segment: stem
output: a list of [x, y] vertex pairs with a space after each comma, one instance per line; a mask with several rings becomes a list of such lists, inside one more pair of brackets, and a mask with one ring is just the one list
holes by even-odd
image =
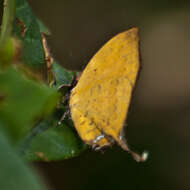
[[0, 50], [3, 49], [4, 45], [5, 45], [7, 40], [11, 34], [12, 24], [14, 18], [15, 12], [15, 0], [4, 0], [4, 6], [2, 22], [1, 28], [0, 39]]

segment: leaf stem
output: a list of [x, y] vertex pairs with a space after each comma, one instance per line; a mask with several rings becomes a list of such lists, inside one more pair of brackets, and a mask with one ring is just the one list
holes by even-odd
[[5, 45], [7, 40], [11, 34], [12, 24], [14, 18], [15, 12], [15, 0], [4, 0], [4, 6], [2, 22], [1, 28], [0, 39], [0, 50], [3, 49], [4, 45]]

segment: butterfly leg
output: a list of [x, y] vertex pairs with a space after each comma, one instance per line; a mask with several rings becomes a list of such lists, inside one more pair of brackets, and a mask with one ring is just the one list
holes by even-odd
[[58, 87], [58, 91], [59, 91], [63, 94], [64, 94], [61, 101], [60, 105], [61, 105], [67, 108], [63, 115], [62, 116], [58, 123], [58, 125], [62, 125], [61, 124], [68, 114], [69, 116], [70, 114], [69, 106], [68, 105], [70, 96], [70, 92], [74, 86], [74, 85], [76, 81], [76, 76], [74, 76], [72, 80], [72, 83], [70, 84], [62, 84], [62, 85]]
[[65, 111], [58, 123], [58, 125], [61, 125], [62, 121], [63, 122], [66, 117], [66, 116], [70, 114], [70, 110], [68, 109], [69, 110]]

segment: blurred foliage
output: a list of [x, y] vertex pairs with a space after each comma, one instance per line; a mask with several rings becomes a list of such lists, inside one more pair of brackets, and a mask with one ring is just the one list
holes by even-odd
[[1, 69], [5, 68], [10, 65], [13, 60], [15, 50], [14, 39], [12, 38], [8, 38], [10, 39], [7, 39], [3, 47], [0, 48], [0, 63]]
[[24, 137], [30, 129], [34, 121], [34, 119], [50, 113], [55, 106], [57, 101], [57, 95], [54, 89], [47, 88], [47, 86], [40, 84], [35, 83], [34, 81], [28, 80], [21, 76], [21, 73], [12, 68], [11, 68], [1, 73], [0, 74], [0, 84], [1, 94], [2, 100], [0, 104], [0, 122], [6, 126], [5, 130], [12, 139], [17, 140]]
[[[41, 190], [45, 189], [41, 184], [37, 178], [27, 165], [24, 163], [13, 149], [10, 144], [7, 140], [3, 133], [0, 133], [0, 147], [1, 151], [0, 162], [0, 166], [1, 170], [0, 175], [0, 188], [3, 190], [19, 190], [23, 189], [32, 190]], [[3, 126], [1, 125], [1, 127], [5, 127]]]
[[[80, 140], [73, 127], [72, 120], [68, 117], [61, 125], [57, 125], [63, 113], [68, 110], [67, 101], [62, 104], [62, 100], [69, 92], [69, 87], [76, 72], [69, 71], [63, 68], [54, 61], [51, 70], [56, 80], [54, 85], [51, 87], [48, 86], [47, 76], [49, 71], [47, 68], [47, 59], [45, 56], [45, 50], [43, 45], [41, 33], [49, 35], [50, 31], [33, 13], [28, 3], [24, 0], [5, 0], [4, 5], [3, 18], [1, 27], [0, 50], [0, 147], [1, 151], [0, 166], [1, 170], [0, 175], [0, 185], [1, 189], [37, 189], [43, 189], [36, 178], [33, 173], [24, 162], [23, 159], [28, 161], [41, 160], [46, 161], [67, 159], [79, 155], [87, 146]], [[65, 90], [59, 90], [59, 87], [66, 85]]]

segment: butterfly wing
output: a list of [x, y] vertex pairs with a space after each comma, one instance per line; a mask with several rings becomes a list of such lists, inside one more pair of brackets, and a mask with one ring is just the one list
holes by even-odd
[[111, 145], [114, 139], [117, 142], [125, 149], [128, 149], [123, 138], [123, 128], [127, 115], [132, 93], [139, 69], [139, 47], [138, 28], [133, 28], [125, 32], [119, 34], [106, 43], [95, 55], [88, 64], [81, 76], [75, 88], [72, 90], [70, 98], [70, 105], [71, 115], [75, 126], [81, 138], [89, 145], [101, 147]]

